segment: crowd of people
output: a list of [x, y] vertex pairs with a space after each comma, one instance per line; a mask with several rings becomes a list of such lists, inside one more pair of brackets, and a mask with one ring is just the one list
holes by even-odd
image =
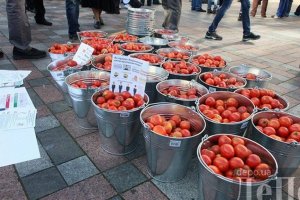
[[[17, 60], [20, 59], [36, 59], [46, 57], [46, 52], [30, 47], [31, 39], [31, 33], [30, 26], [26, 12], [27, 10], [35, 13], [35, 20], [37, 24], [49, 26], [53, 25], [45, 17], [45, 8], [42, 0], [6, 0], [6, 6], [9, 34], [9, 40], [14, 47], [13, 50], [13, 58]], [[79, 21], [78, 23], [80, 3], [82, 7], [87, 7], [92, 9], [94, 16], [94, 28], [99, 30], [104, 23], [101, 14], [104, 11], [110, 14], [119, 14], [120, 2], [135, 7], [140, 7], [145, 4], [145, 0], [65, 0], [66, 13], [68, 24], [68, 29], [69, 39], [74, 40], [78, 39], [77, 34], [80, 30]], [[191, 0], [191, 11], [206, 12], [209, 14], [216, 14], [205, 35], [205, 39], [222, 40], [222, 37], [216, 33], [218, 25], [231, 5], [233, 0], [207, 0], [207, 10], [202, 9], [202, 0]], [[250, 0], [239, 0], [241, 3], [240, 17], [243, 25], [243, 41], [256, 40], [261, 37], [251, 32], [250, 23], [250, 16], [255, 17], [259, 3], [262, 5], [261, 12], [261, 17], [266, 17], [266, 13], [268, 2], [268, 0], [253, 0], [251, 13], [249, 12], [250, 6]], [[182, 0], [152, 0], [146, 0], [147, 7], [153, 4], [161, 4], [165, 12], [165, 19], [162, 25], [165, 29], [169, 29], [178, 31], [178, 27], [180, 19], [182, 6]], [[280, 0], [276, 14], [272, 17], [277, 18], [288, 17], [291, 8], [293, 0]], [[300, 16], [300, 6], [299, 5], [294, 14]], [[3, 53], [0, 48], [0, 58], [3, 57]], [[214, 6], [212, 10], [212, 5]]]

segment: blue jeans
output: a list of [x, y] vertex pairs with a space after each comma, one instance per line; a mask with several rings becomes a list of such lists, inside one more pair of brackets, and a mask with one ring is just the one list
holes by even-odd
[[80, 1], [78, 0], [67, 0], [65, 1], [66, 5], [66, 12], [68, 23], [68, 28], [69, 28], [68, 32], [70, 35], [74, 35], [78, 31], [80, 26], [78, 22], [79, 14], [79, 7]]
[[276, 15], [279, 17], [284, 17], [288, 8], [289, 4], [289, 0], [280, 0], [278, 9], [277, 10]]
[[207, 3], [207, 10], [211, 10], [212, 2], [212, 0], [208, 0]]
[[198, 10], [202, 9], [202, 0], [192, 0], [192, 10]]
[[[232, 3], [232, 0], [224, 0], [223, 3], [217, 12], [217, 13], [212, 23], [209, 27], [208, 31], [211, 32], [215, 32], [217, 28], [219, 23], [225, 14], [226, 12], [230, 7]], [[250, 33], [250, 16], [249, 18], [250, 1], [248, 0], [241, 0], [242, 15], [243, 33], [245, 35], [249, 35]]]

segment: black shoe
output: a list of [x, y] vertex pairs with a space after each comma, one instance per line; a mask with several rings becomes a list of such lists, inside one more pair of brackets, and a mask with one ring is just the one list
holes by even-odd
[[103, 19], [100, 17], [100, 25], [104, 25]]
[[214, 12], [210, 9], [208, 9], [207, 12], [208, 14], [212, 14]]
[[78, 38], [77, 34], [69, 34], [69, 39], [72, 40], [78, 40]]
[[253, 33], [251, 31], [249, 35], [243, 35], [243, 39], [241, 40], [245, 41], [252, 40], [256, 40], [260, 39], [260, 35], [256, 35]]
[[199, 12], [207, 12], [203, 9], [201, 8], [195, 11]]
[[101, 24], [100, 21], [95, 21], [94, 26], [95, 29], [100, 29], [101, 28]]
[[40, 20], [36, 20], [36, 23], [41, 25], [52, 26], [52, 23], [46, 20], [47, 19], [44, 19]]
[[14, 47], [13, 50], [13, 59], [17, 60], [26, 59], [37, 59], [46, 57], [46, 55], [47, 55], [45, 51], [41, 51], [37, 49], [31, 47], [25, 50], [20, 49], [16, 47]]
[[0, 48], [0, 58], [3, 58], [4, 54], [2, 50]]
[[221, 40], [222, 40], [222, 37], [220, 36], [215, 32], [210, 32], [208, 30], [205, 36], [206, 39]]

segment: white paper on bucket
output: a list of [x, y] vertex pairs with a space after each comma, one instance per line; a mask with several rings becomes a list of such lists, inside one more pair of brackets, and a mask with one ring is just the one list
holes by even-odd
[[40, 158], [40, 154], [35, 134], [34, 128], [27, 128], [25, 129], [0, 130], [0, 167], [18, 163], [34, 159]]
[[26, 70], [0, 70], [0, 87], [11, 87], [23, 85], [23, 81], [31, 72], [32, 71]]
[[82, 66], [83, 65], [87, 64], [90, 60], [94, 50], [94, 48], [84, 43], [81, 43], [78, 49], [73, 58], [73, 60], [77, 62], [77, 64]]
[[149, 65], [149, 63], [145, 61], [138, 59], [120, 55], [113, 55], [111, 72], [110, 79], [110, 84], [109, 89], [114, 92], [120, 92], [127, 91], [132, 95], [139, 94], [143, 96], [144, 96], [146, 83], [147, 79], [147, 73]]
[[29, 95], [24, 87], [20, 88], [7, 87], [5, 88], [0, 88], [0, 130], [16, 129], [21, 128], [32, 128], [35, 126], [35, 122], [37, 110], [35, 108], [29, 96]]

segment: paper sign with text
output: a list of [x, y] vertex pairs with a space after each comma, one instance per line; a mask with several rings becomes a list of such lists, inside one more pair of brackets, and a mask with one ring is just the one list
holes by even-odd
[[127, 91], [132, 95], [139, 94], [143, 96], [144, 96], [147, 77], [146, 75], [148, 70], [149, 64], [148, 62], [138, 59], [120, 55], [113, 55], [112, 65], [110, 79], [110, 84], [109, 89], [114, 92], [120, 92]]
[[77, 62], [79, 65], [83, 65], [87, 64], [90, 60], [94, 50], [94, 48], [84, 43], [81, 43], [76, 53], [73, 58], [73, 60]]

